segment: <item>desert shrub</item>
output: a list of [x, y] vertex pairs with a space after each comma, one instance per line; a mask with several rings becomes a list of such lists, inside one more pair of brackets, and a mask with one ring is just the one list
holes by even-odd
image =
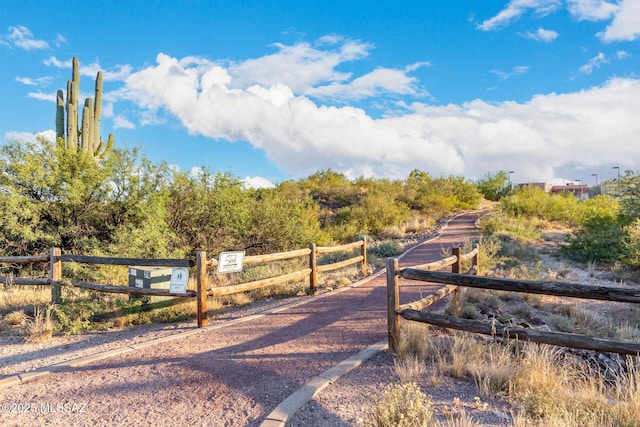
[[623, 242], [624, 256], [627, 264], [638, 269], [640, 266], [640, 219], [638, 219], [624, 229], [627, 239]]
[[621, 258], [624, 254], [624, 234], [622, 226], [617, 220], [607, 216], [594, 216], [583, 221], [582, 226], [578, 229], [570, 239], [570, 245], [564, 248], [564, 252], [568, 257], [581, 262], [599, 262], [612, 263]]
[[429, 425], [433, 416], [433, 412], [430, 400], [426, 396], [415, 383], [409, 383], [407, 384], [386, 386], [381, 396], [374, 397], [374, 408], [364, 424], [370, 427], [425, 427]]
[[500, 202], [500, 210], [511, 216], [518, 217], [522, 216], [527, 217], [544, 217], [545, 208], [549, 195], [538, 187], [529, 185], [517, 188], [512, 193], [507, 196], [502, 198]]
[[401, 245], [397, 242], [393, 241], [384, 241], [380, 242], [375, 242], [374, 244], [367, 248], [367, 256], [373, 256], [377, 258], [383, 258], [394, 257], [402, 253], [403, 249]]

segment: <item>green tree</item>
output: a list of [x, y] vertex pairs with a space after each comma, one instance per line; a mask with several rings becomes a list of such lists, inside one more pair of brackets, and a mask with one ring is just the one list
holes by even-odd
[[251, 216], [246, 234], [242, 236], [243, 246], [248, 252], [265, 253], [284, 251], [306, 247], [310, 243], [324, 244], [328, 241], [326, 233], [321, 230], [319, 219], [319, 206], [299, 188], [286, 181], [273, 189], [247, 190], [251, 198]]
[[[68, 251], [81, 252], [95, 248], [109, 230], [102, 205], [108, 192], [107, 173], [92, 157], [83, 152], [71, 152], [42, 139], [36, 142], [11, 142], [0, 148], [0, 166], [5, 172], [0, 183], [4, 199], [3, 206], [13, 210], [5, 211], [4, 215], [13, 215], [17, 219], [5, 223], [2, 232], [6, 239], [19, 238], [13, 242], [16, 248], [29, 251], [43, 252], [53, 245], [59, 246]], [[23, 231], [14, 230], [18, 223], [29, 228]]]
[[[124, 256], [148, 256], [156, 254], [167, 254], [175, 245], [166, 226], [165, 208], [167, 165], [155, 166], [145, 159], [139, 162], [137, 150], [114, 150], [108, 158], [97, 162], [91, 153], [70, 150], [45, 140], [34, 142], [11, 141], [0, 148], [0, 166], [5, 171], [0, 180], [0, 237], [8, 253], [20, 255], [47, 252], [51, 246], [61, 247], [64, 252], [79, 254], [118, 254]], [[151, 234], [141, 230], [158, 230], [152, 239]], [[150, 236], [145, 242], [135, 237]]]
[[170, 227], [176, 235], [180, 247], [189, 252], [204, 250], [213, 254], [226, 250], [234, 250], [243, 249], [242, 236], [246, 234], [251, 208], [251, 202], [243, 188], [243, 183], [238, 178], [228, 174], [218, 173], [214, 175], [203, 167], [198, 174], [191, 174], [183, 172], [173, 172], [167, 203], [168, 222]]
[[507, 171], [501, 170], [494, 174], [488, 173], [481, 179], [477, 181], [477, 185], [478, 189], [487, 200], [498, 201], [509, 193], [510, 189], [509, 176]]
[[619, 197], [622, 208], [625, 215], [632, 219], [640, 218], [640, 173], [627, 170], [624, 175], [617, 184], [619, 191]]
[[427, 215], [444, 216], [457, 211], [476, 208], [482, 197], [475, 184], [466, 180], [462, 177], [445, 177], [433, 178], [426, 172], [415, 169], [410, 174], [405, 183], [404, 202], [412, 209]]

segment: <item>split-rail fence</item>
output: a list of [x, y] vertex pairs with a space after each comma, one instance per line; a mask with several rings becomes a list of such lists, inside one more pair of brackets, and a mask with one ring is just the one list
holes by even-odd
[[[640, 289], [616, 286], [597, 286], [566, 282], [518, 280], [476, 276], [478, 268], [478, 246], [470, 252], [461, 256], [459, 248], [453, 248], [452, 256], [436, 262], [399, 269], [397, 258], [387, 258], [386, 263], [387, 270], [388, 322], [388, 338], [390, 351], [397, 352], [401, 333], [400, 324], [401, 319], [425, 323], [437, 326], [509, 339], [535, 342], [567, 347], [630, 355], [640, 356], [640, 341], [613, 339], [566, 333], [545, 331], [521, 327], [509, 327], [486, 322], [464, 319], [453, 316], [423, 311], [427, 307], [453, 292], [455, 296], [453, 302], [459, 304], [459, 287], [466, 287], [567, 297], [631, 303], [640, 303]], [[399, 278], [444, 284], [445, 286], [430, 296], [408, 304], [399, 305]], [[472, 258], [472, 268], [462, 275], [460, 269], [461, 262]], [[450, 265], [452, 266], [452, 272], [436, 271]]]
[[[195, 298], [197, 306], [197, 327], [207, 327], [207, 297], [227, 295], [256, 289], [296, 280], [308, 278], [310, 294], [315, 294], [318, 290], [318, 274], [360, 263], [362, 277], [367, 275], [366, 237], [355, 242], [343, 245], [327, 247], [317, 246], [312, 242], [308, 248], [286, 252], [244, 257], [244, 265], [266, 263], [308, 256], [308, 267], [298, 271], [260, 280], [228, 286], [212, 287], [210, 279], [213, 272], [209, 268], [217, 267], [218, 261], [214, 258], [208, 259], [205, 251], [196, 252], [196, 259], [153, 259], [86, 256], [67, 254], [62, 254], [60, 248], [52, 248], [47, 255], [0, 257], [0, 264], [24, 264], [49, 263], [49, 277], [22, 277], [0, 276], [0, 283], [25, 286], [30, 285], [51, 286], [51, 302], [55, 304], [62, 301], [62, 288], [66, 285], [101, 292], [151, 296], [174, 297], [181, 300], [185, 298]], [[110, 285], [63, 279], [63, 262], [73, 262], [86, 264], [152, 267], [195, 267], [196, 290], [187, 290], [183, 293], [174, 293], [166, 289], [151, 289], [128, 286]], [[359, 248], [359, 255], [341, 261], [318, 265], [318, 255], [340, 252], [352, 252]]]

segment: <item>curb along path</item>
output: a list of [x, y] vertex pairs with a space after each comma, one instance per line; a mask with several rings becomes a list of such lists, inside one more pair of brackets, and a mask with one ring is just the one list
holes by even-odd
[[[60, 364], [0, 381], [0, 404], [22, 404], [25, 414], [7, 410], [0, 414], [0, 425], [189, 425], [270, 426], [283, 425], [287, 418], [319, 390], [384, 347], [386, 336], [386, 278], [379, 274], [349, 287], [292, 303], [259, 314], [134, 345], [111, 352]], [[475, 213], [454, 218], [440, 237], [413, 248], [401, 258], [401, 266], [413, 265], [439, 259], [454, 245], [459, 245], [474, 234]], [[431, 293], [442, 285], [415, 283], [402, 291], [403, 302]], [[43, 413], [44, 404], [68, 404], [69, 411]]]

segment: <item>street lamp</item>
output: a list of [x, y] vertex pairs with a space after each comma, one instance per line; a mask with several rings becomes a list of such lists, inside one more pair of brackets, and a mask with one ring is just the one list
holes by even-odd
[[[597, 173], [593, 173], [595, 174], [590, 175], [595, 177], [595, 187], [599, 186], [598, 185], [598, 175]], [[600, 188], [599, 190], [599, 194], [602, 194], [602, 192]]]
[[619, 166], [615, 166], [611, 168], [617, 170], [617, 191], [619, 197], [620, 195], [620, 168]]
[[512, 182], [511, 178], [511, 174], [512, 174], [516, 173], [513, 171], [509, 171], [508, 174], [509, 185], [510, 191], [513, 190]]

